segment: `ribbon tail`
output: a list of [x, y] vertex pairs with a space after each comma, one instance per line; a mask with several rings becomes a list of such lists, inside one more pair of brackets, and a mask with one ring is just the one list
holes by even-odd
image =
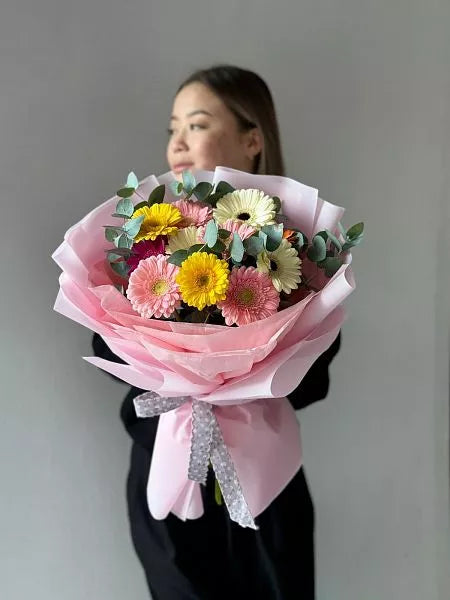
[[212, 440], [211, 462], [231, 519], [243, 527], [247, 527], [257, 530], [258, 528], [250, 511], [244, 496], [234, 465], [226, 446], [216, 417], [213, 414], [214, 420]]

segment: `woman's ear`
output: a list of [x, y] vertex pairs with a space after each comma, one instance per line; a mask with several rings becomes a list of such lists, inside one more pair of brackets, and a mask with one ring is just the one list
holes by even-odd
[[258, 127], [254, 127], [245, 133], [245, 150], [247, 158], [253, 160], [256, 156], [262, 152], [264, 143], [263, 141], [263, 137]]

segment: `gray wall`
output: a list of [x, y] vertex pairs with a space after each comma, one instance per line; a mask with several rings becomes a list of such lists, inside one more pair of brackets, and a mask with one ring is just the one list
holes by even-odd
[[367, 240], [354, 255], [358, 289], [348, 303], [350, 316], [343, 332], [343, 349], [333, 365], [329, 399], [300, 413], [307, 471], [317, 510], [318, 600], [436, 600], [449, 597], [448, 571], [448, 324], [449, 124], [449, 51], [450, 5], [448, 0], [347, 0], [209, 1], [151, 3], [147, 0], [118, 1], [3, 0], [0, 10], [0, 52], [1, 352], [0, 595], [7, 600], [58, 600], [146, 598], [146, 585], [128, 536], [124, 490], [130, 444], [117, 416], [125, 389], [80, 359], [89, 352], [90, 332], [52, 312], [59, 271], [49, 258], [67, 228], [114, 191], [131, 168], [140, 176], [164, 170], [165, 129], [172, 95], [178, 83], [192, 68], [215, 61], [233, 62], [257, 70], [267, 79], [276, 97], [290, 176], [319, 188], [322, 196], [348, 208], [348, 225], [362, 218], [367, 224]]

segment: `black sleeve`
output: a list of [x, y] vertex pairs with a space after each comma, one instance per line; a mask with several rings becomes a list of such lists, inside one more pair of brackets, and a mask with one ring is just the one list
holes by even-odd
[[339, 350], [341, 343], [341, 334], [339, 333], [336, 339], [333, 343], [313, 364], [297, 388], [292, 393], [287, 396], [295, 410], [303, 409], [309, 405], [326, 397], [329, 389], [329, 365]]
[[[94, 333], [92, 340], [92, 348], [95, 356], [117, 363], [126, 364], [123, 360], [113, 353], [102, 338], [98, 333]], [[107, 374], [117, 381], [126, 384], [126, 382], [115, 376], [105, 371]]]

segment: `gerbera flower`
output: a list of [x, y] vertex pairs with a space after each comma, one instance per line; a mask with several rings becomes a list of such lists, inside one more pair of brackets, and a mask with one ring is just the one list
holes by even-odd
[[219, 223], [223, 223], [229, 219], [245, 222], [248, 226], [259, 228], [265, 225], [275, 223], [276, 208], [273, 199], [260, 190], [254, 189], [237, 190], [225, 195], [218, 201], [213, 213], [215, 220]]
[[213, 305], [220, 301], [225, 299], [229, 281], [229, 271], [227, 262], [212, 254], [204, 252], [196, 252], [183, 261], [176, 278], [183, 300], [189, 305], [201, 310], [208, 305]]
[[170, 317], [176, 308], [180, 308], [181, 300], [179, 288], [175, 280], [180, 267], [168, 263], [165, 256], [159, 255], [141, 260], [136, 269], [131, 273], [126, 294], [132, 305], [133, 309], [145, 318], [158, 317]]
[[160, 236], [153, 241], [151, 240], [143, 240], [132, 245], [131, 251], [132, 253], [127, 260], [127, 263], [129, 267], [129, 274], [136, 269], [140, 261], [149, 257], [164, 254], [165, 249], [164, 238]]
[[179, 230], [173, 235], [169, 239], [168, 246], [166, 250], [169, 255], [177, 250], [183, 249], [187, 249], [194, 245], [202, 242], [202, 239], [200, 238], [198, 228], [195, 226], [190, 226]]
[[182, 215], [178, 208], [166, 203], [155, 203], [151, 207], [145, 206], [136, 210], [133, 214], [133, 218], [145, 216], [139, 232], [135, 238], [135, 242], [149, 239], [154, 240], [161, 235], [173, 235], [178, 229], [178, 225], [182, 219]]
[[292, 289], [296, 289], [301, 280], [301, 260], [298, 256], [296, 251], [286, 239], [282, 239], [278, 248], [272, 252], [264, 251], [257, 256], [257, 269], [269, 275], [276, 290], [279, 292], [283, 291], [289, 293]]
[[203, 203], [190, 200], [178, 200], [171, 205], [178, 208], [182, 216], [182, 220], [178, 226], [183, 228], [192, 225], [200, 226], [206, 224], [212, 217], [212, 211], [210, 206]]
[[295, 241], [297, 238], [297, 231], [289, 229], [285, 229], [283, 232], [283, 236], [282, 237], [291, 243]]
[[230, 277], [230, 283], [225, 300], [217, 304], [225, 319], [225, 323], [230, 326], [235, 323], [239, 326], [263, 319], [277, 312], [280, 299], [279, 293], [275, 289], [269, 276], [253, 267], [241, 267], [232, 269]]
[[[220, 225], [220, 229], [225, 229], [232, 234], [226, 239], [222, 241], [226, 244], [232, 241], [234, 231], [238, 234], [242, 241], [254, 234], [256, 231], [256, 229], [247, 225], [248, 224], [238, 221], [233, 221], [232, 219], [228, 219], [226, 222]], [[198, 237], [201, 242], [204, 242], [205, 231], [206, 227], [202, 226], [198, 228]]]
[[242, 241], [246, 239], [252, 235], [256, 232], [255, 228], [250, 226], [244, 222], [236, 221], [229, 219], [221, 224], [220, 228], [227, 230], [231, 232], [230, 240], [234, 239], [232, 233], [237, 233]]

